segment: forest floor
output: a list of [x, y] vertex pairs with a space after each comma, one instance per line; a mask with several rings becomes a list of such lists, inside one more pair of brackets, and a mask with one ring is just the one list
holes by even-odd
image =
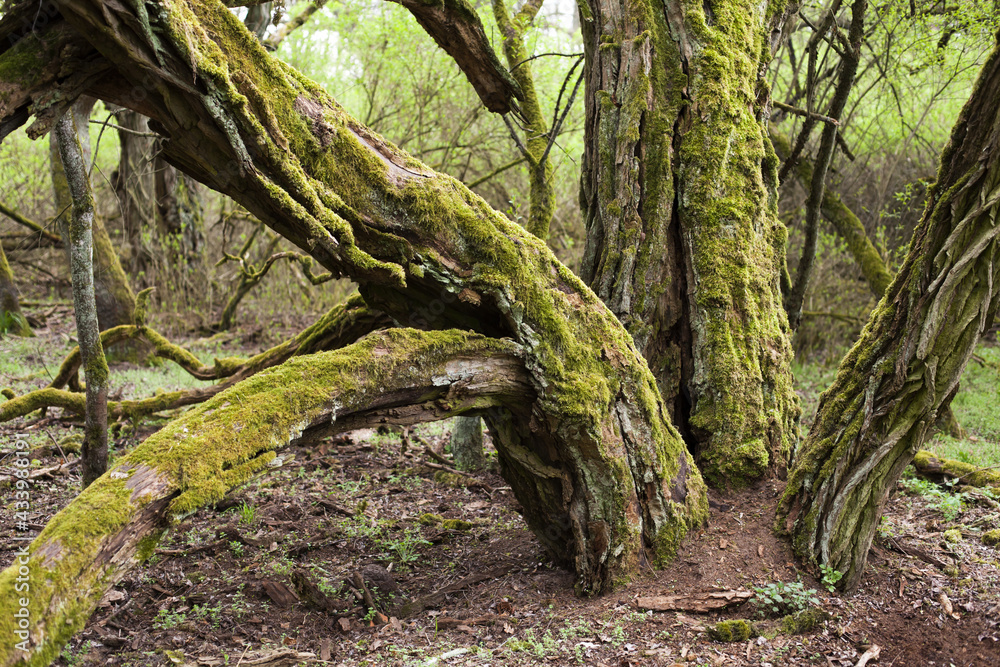
[[[782, 482], [767, 482], [738, 493], [713, 492], [709, 524], [689, 536], [672, 567], [644, 572], [625, 588], [595, 599], [574, 596], [572, 574], [555, 566], [523, 523], [517, 502], [498, 474], [488, 471], [463, 480], [440, 475], [440, 463], [426, 448], [446, 458], [450, 424], [445, 422], [412, 429], [409, 433], [364, 431], [283, 449], [283, 464], [231, 493], [222, 503], [187, 517], [164, 537], [152, 559], [131, 571], [106, 594], [84, 630], [73, 638], [56, 664], [63, 665], [406, 665], [797, 665], [1000, 666], [1000, 550], [982, 544], [982, 533], [1000, 527], [1000, 502], [975, 489], [942, 489], [918, 479], [904, 479], [890, 498], [859, 592], [841, 597], [797, 565], [787, 543], [775, 537], [771, 527]], [[43, 385], [70, 346], [71, 322], [54, 318], [36, 340], [0, 342], [0, 384], [21, 391]], [[0, 425], [0, 442], [8, 452], [16, 433], [28, 433], [37, 470], [64, 460], [59, 444], [79, 427], [56, 414]], [[77, 493], [80, 478], [71, 471], [37, 479], [32, 487], [31, 528], [38, 530]], [[112, 385], [128, 398], [189, 382], [171, 368], [115, 364]], [[647, 598], [726, 592], [751, 600], [711, 613], [648, 611]], [[0, 566], [9, 565], [18, 546], [8, 492], [0, 518]], [[718, 621], [748, 618], [752, 636], [732, 643], [713, 640], [709, 632]], [[118, 456], [159, 427], [153, 420], [123, 427], [116, 435], [115, 452]], [[254, 351], [277, 333], [254, 332], [228, 340], [226, 354]], [[820, 373], [803, 373], [803, 401], [808, 411], [824, 381]], [[996, 450], [995, 433], [972, 433], [979, 453]], [[804, 609], [819, 612], [795, 617], [800, 634], [783, 630], [782, 615]], [[210, 358], [224, 344], [218, 339], [191, 344], [198, 354]], [[376, 609], [365, 608], [363, 587], [373, 596]]]

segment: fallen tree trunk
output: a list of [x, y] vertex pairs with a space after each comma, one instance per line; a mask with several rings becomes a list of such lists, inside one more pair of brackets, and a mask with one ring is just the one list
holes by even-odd
[[995, 468], [984, 468], [956, 460], [941, 458], [929, 451], [921, 450], [914, 457], [912, 463], [918, 474], [938, 483], [947, 481], [960, 482], [965, 485], [981, 487], [990, 487], [1000, 491], [1000, 471]]
[[[136, 560], [148, 557], [171, 520], [221, 499], [227, 492], [267, 466], [277, 449], [304, 434], [330, 434], [390, 422], [408, 424], [444, 418], [472, 410], [496, 409], [522, 422], [528, 419], [524, 411], [535, 399], [521, 349], [514, 343], [456, 331], [422, 332], [410, 329], [395, 329], [368, 337], [348, 348], [294, 359], [240, 383], [175, 421], [146, 440], [59, 512], [0, 578], [0, 597], [11, 610], [18, 599], [24, 597], [30, 626], [21, 645], [11, 640], [19, 628], [13, 611], [0, 617], [0, 633], [9, 640], [0, 643], [0, 665], [49, 665], [68, 638], [81, 629], [103, 595]], [[30, 595], [18, 591], [18, 581], [29, 583]]]

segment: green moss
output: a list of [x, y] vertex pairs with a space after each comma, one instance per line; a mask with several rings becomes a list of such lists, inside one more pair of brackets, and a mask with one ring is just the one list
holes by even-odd
[[458, 519], [447, 519], [442, 521], [442, 527], [445, 529], [463, 531], [470, 531], [475, 525], [471, 522]]
[[946, 542], [955, 544], [960, 543], [963, 539], [962, 532], [959, 528], [955, 528], [944, 531], [942, 537]]
[[443, 523], [444, 519], [441, 515], [429, 513], [425, 513], [418, 516], [418, 521], [421, 525], [430, 526], [434, 526]]
[[981, 540], [983, 544], [987, 546], [996, 546], [1000, 545], [1000, 529], [994, 529], [983, 533]]
[[706, 630], [708, 634], [713, 640], [721, 642], [741, 642], [753, 637], [757, 636], [757, 632], [750, 621], [742, 619], [734, 619], [721, 621], [713, 625], [709, 625]]
[[808, 633], [816, 629], [825, 621], [830, 619], [830, 615], [822, 609], [816, 608], [811, 608], [796, 613], [784, 616], [780, 621], [779, 627], [782, 633], [791, 635]]

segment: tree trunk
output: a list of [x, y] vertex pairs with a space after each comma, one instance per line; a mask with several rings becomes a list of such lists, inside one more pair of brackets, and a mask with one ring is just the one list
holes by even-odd
[[118, 169], [112, 179], [121, 212], [123, 229], [130, 246], [129, 273], [140, 285], [149, 286], [154, 252], [151, 245], [154, 216], [154, 138], [140, 135], [148, 132], [147, 120], [143, 115], [120, 107], [115, 115], [115, 123], [123, 129], [118, 131], [120, 148]]
[[[152, 32], [114, 29], [118, 24], [143, 25], [131, 8], [92, 1], [58, 3], [68, 23], [83, 37], [91, 36], [116, 73], [95, 80], [90, 91], [151, 116], [153, 130], [165, 135], [164, 157], [204, 183], [231, 196], [334, 273], [355, 279], [366, 301], [402, 324], [428, 329], [460, 328], [512, 340], [522, 347], [536, 399], [517, 412], [496, 411], [486, 414], [503, 474], [525, 510], [525, 520], [549, 551], [576, 571], [581, 593], [604, 591], [627, 579], [645, 558], [659, 565], [670, 559], [687, 529], [703, 521], [708, 511], [704, 485], [659, 399], [655, 381], [625, 330], [594, 294], [553, 256], [545, 244], [505, 218], [454, 179], [435, 172], [389, 144], [346, 114], [323, 90], [268, 54], [221, 2], [171, 2], [148, 14]], [[87, 65], [97, 70], [108, 65], [92, 53]], [[7, 119], [28, 108], [8, 104]], [[44, 48], [44, 39], [23, 48]]]
[[157, 231], [159, 235], [160, 246], [167, 254], [167, 261], [172, 265], [188, 266], [199, 263], [204, 244], [204, 212], [197, 182], [162, 159], [157, 157], [155, 161], [155, 193], [157, 212]]
[[73, 291], [74, 309], [81, 360], [84, 369], [86, 382], [86, 404], [84, 438], [81, 451], [82, 482], [84, 489], [106, 471], [108, 462], [107, 423], [107, 402], [109, 383], [109, 372], [100, 338], [95, 293], [92, 226], [95, 216], [94, 199], [77, 129], [71, 113], [58, 120], [55, 128], [62, 166], [74, 205], [66, 236], [69, 250]]
[[743, 485], [785, 465], [796, 437], [798, 410], [789, 366], [792, 354], [779, 281], [783, 271], [786, 233], [776, 214], [776, 159], [764, 126], [768, 103], [767, 84], [761, 77], [784, 18], [784, 3], [730, 0], [708, 4], [665, 2], [661, 8], [648, 0], [626, 4], [591, 0], [581, 6], [586, 57], [586, 137], [581, 194], [588, 233], [581, 275], [627, 327], [654, 372], [673, 420], [698, 458], [706, 478], [717, 484]]
[[[131, 322], [135, 304], [135, 298], [106, 229], [100, 219], [96, 215], [93, 224], [94, 281], [99, 325], [102, 330]], [[73, 201], [59, 155], [59, 147], [54, 133], [50, 143], [50, 161], [59, 228], [63, 238], [68, 238], [69, 214]], [[90, 112], [95, 100], [85, 98], [73, 106], [71, 115], [81, 143], [84, 162], [88, 169], [91, 162], [88, 127]]]
[[992, 324], [997, 313], [1000, 258], [998, 215], [1000, 198], [1000, 112], [995, 92], [1000, 89], [1000, 48], [990, 55], [943, 153], [939, 173], [904, 263], [871, 317], [858, 342], [843, 361], [833, 385], [823, 394], [813, 427], [797, 456], [779, 510], [778, 527], [792, 535], [795, 552], [804, 560], [842, 571], [841, 587], [851, 590], [860, 582], [869, 549], [888, 494], [933, 427], [937, 415], [949, 407], [964, 368], [982, 332]]
[[485, 465], [485, 459], [483, 449], [483, 432], [482, 421], [479, 416], [472, 417], [457, 417], [451, 435], [451, 451], [455, 466], [459, 470], [469, 472], [481, 470]]
[[18, 292], [14, 280], [13, 275], [2, 247], [0, 247], [0, 337], [6, 334], [27, 337], [35, 336], [21, 311], [18, 296]]

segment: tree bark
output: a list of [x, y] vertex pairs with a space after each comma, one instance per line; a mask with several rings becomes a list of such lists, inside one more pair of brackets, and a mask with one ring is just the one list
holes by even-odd
[[128, 7], [94, 2], [58, 3], [64, 17], [82, 36], [99, 35], [93, 43], [114, 67], [115, 75], [100, 78], [91, 92], [151, 116], [154, 130], [163, 134], [165, 159], [212, 187], [230, 195], [332, 272], [352, 276], [368, 303], [406, 326], [471, 329], [485, 335], [510, 338], [522, 347], [536, 394], [527, 420], [505, 410], [486, 414], [502, 471], [525, 510], [525, 520], [548, 550], [576, 571], [581, 593], [604, 591], [627, 579], [646, 558], [658, 564], [669, 560], [687, 529], [702, 522], [708, 509], [704, 485], [661, 403], [653, 377], [623, 327], [584, 284], [556, 260], [546, 245], [494, 210], [454, 179], [437, 173], [392, 146], [346, 114], [323, 90], [271, 56], [221, 3], [174, 1], [162, 3], [159, 12], [149, 12], [150, 31], [119, 28], [144, 23]]
[[[101, 330], [130, 323], [135, 306], [135, 297], [103, 222], [95, 215], [92, 228], [93, 241], [94, 282], [99, 324]], [[73, 200], [59, 154], [60, 149], [54, 133], [50, 143], [50, 161], [59, 228], [62, 237], [67, 238], [70, 222], [68, 213], [73, 205]], [[95, 100], [91, 98], [85, 98], [72, 107], [71, 117], [80, 142], [84, 162], [88, 170], [91, 162], [88, 127], [90, 112]]]
[[779, 282], [784, 265], [786, 231], [776, 215], [776, 159], [764, 126], [769, 94], [762, 76], [784, 19], [785, 3], [728, 1], [701, 5], [670, 0], [659, 6], [647, 1], [626, 4], [591, 0], [581, 6], [586, 58], [586, 136], [581, 195], [588, 235], [581, 275], [631, 332], [657, 379], [671, 415], [711, 483], [741, 486], [784, 466], [795, 441], [799, 411], [789, 367], [792, 354]]
[[451, 451], [455, 466], [458, 470], [469, 472], [481, 470], [485, 464], [485, 459], [483, 449], [483, 425], [480, 417], [457, 417], [451, 435]]
[[833, 385], [824, 393], [810, 434], [798, 453], [779, 510], [778, 527], [791, 534], [799, 558], [842, 571], [841, 587], [852, 590], [860, 583], [867, 555], [888, 494], [934, 425], [937, 415], [949, 407], [963, 370], [982, 332], [993, 323], [997, 312], [1000, 258], [998, 215], [1000, 197], [1000, 111], [994, 92], [1000, 88], [1000, 49], [995, 49], [987, 60], [971, 96], [962, 111], [941, 158], [938, 179], [928, 195], [928, 203], [902, 267], [871, 316], [862, 336], [842, 363]]
[[87, 487], [107, 470], [108, 458], [107, 425], [108, 368], [101, 343], [95, 292], [92, 227], [95, 216], [95, 205], [82, 149], [72, 114], [68, 114], [57, 122], [55, 130], [62, 164], [73, 206], [72, 216], [65, 236], [69, 250], [74, 302], [74, 309], [81, 359], [84, 369], [86, 384], [86, 403], [84, 437], [81, 452], [81, 468], [83, 489]]

